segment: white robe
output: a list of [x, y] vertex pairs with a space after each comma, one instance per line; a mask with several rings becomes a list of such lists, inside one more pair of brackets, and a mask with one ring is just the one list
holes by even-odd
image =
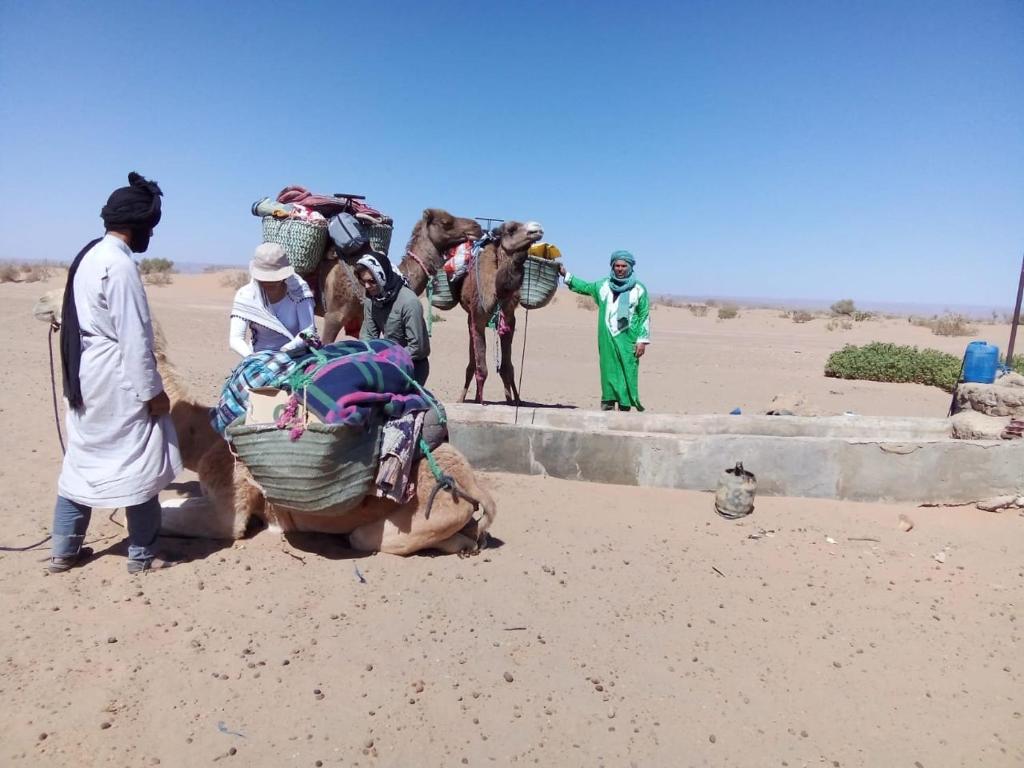
[[141, 278], [127, 245], [118, 238], [108, 234], [84, 256], [74, 279], [74, 291], [82, 338], [80, 378], [84, 405], [80, 410], [67, 409], [68, 444], [58, 485], [60, 495], [83, 504], [110, 508], [144, 503], [166, 487], [182, 469], [175, 430], [169, 414], [155, 419], [149, 415], [147, 402], [163, 391], [163, 382], [157, 370], [149, 308]]

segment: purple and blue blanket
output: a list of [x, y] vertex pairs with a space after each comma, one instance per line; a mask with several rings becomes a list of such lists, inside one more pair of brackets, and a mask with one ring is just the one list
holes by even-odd
[[299, 394], [304, 387], [306, 406], [325, 423], [364, 426], [375, 412], [387, 419], [398, 418], [406, 414], [429, 409], [432, 405], [412, 381], [413, 363], [407, 350], [399, 344], [386, 340], [355, 341], [347, 340], [329, 345], [297, 358], [278, 352], [262, 352], [247, 357], [237, 366], [225, 383], [220, 401], [212, 416], [212, 425], [221, 435], [233, 420], [245, 413], [249, 389], [256, 387], [277, 387]]

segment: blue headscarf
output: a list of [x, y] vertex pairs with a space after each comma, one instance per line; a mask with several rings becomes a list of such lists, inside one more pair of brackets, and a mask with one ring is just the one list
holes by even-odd
[[618, 330], [625, 330], [629, 324], [630, 305], [628, 295], [623, 301], [621, 294], [630, 292], [635, 286], [637, 281], [633, 273], [633, 269], [635, 265], [635, 257], [627, 250], [616, 250], [610, 255], [610, 267], [617, 261], [623, 261], [629, 264], [629, 270], [624, 278], [618, 278], [612, 268], [609, 280], [609, 287], [618, 300], [617, 317]]

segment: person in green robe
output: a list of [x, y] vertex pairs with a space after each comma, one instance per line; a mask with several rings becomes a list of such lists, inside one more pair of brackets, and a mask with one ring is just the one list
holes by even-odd
[[560, 265], [560, 272], [570, 290], [593, 298], [598, 306], [598, 343], [601, 383], [601, 410], [614, 410], [617, 404], [619, 411], [644, 410], [639, 398], [638, 385], [639, 361], [650, 341], [649, 298], [646, 288], [634, 275], [635, 258], [629, 251], [617, 250], [610, 257], [611, 275], [596, 282], [587, 282], [567, 271], [564, 265]]

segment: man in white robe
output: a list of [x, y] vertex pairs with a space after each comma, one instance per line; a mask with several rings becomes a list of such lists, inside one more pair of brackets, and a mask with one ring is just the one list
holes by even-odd
[[68, 404], [67, 415], [68, 444], [58, 485], [58, 496], [54, 514], [51, 572], [64, 572], [92, 554], [82, 547], [93, 507], [126, 508], [128, 539], [128, 571], [135, 573], [170, 564], [156, 557], [155, 544], [160, 530], [161, 512], [158, 495], [182, 469], [169, 403], [153, 352], [153, 332], [147, 298], [131, 252], [144, 252], [160, 215], [160, 187], [136, 174], [129, 175], [130, 186], [114, 191], [102, 213], [106, 228], [105, 237], [87, 247], [72, 264], [66, 289], [62, 331], [62, 360]]

